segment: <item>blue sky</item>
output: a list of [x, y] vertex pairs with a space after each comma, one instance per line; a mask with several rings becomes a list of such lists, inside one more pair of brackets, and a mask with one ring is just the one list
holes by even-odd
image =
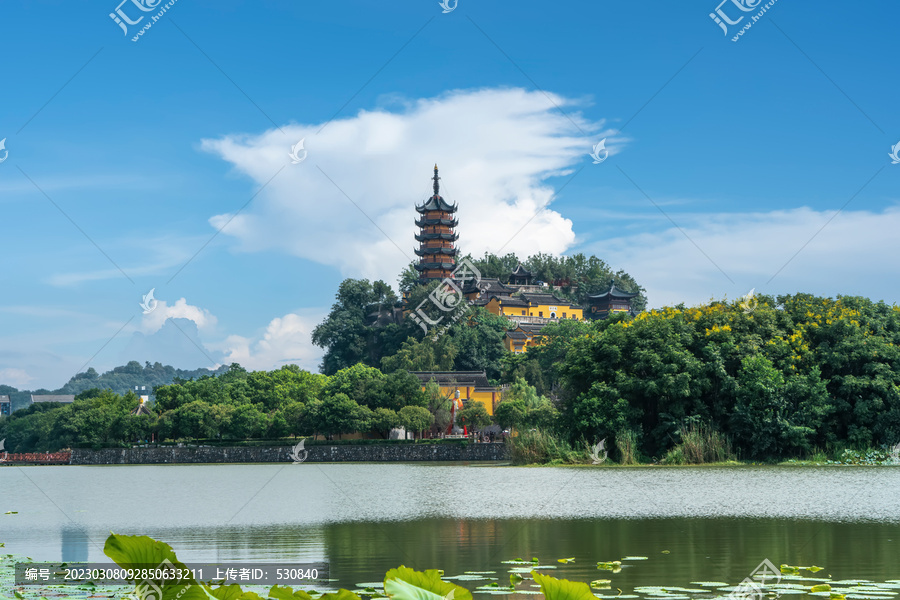
[[[290, 361], [315, 370], [321, 351], [309, 344], [309, 332], [326, 313], [343, 277], [385, 278], [390, 284], [413, 253], [413, 205], [429, 195], [432, 165], [440, 164], [445, 196], [460, 204], [460, 243], [464, 251], [591, 252], [637, 277], [653, 306], [744, 295], [752, 288], [765, 293], [852, 294], [899, 302], [900, 167], [888, 155], [900, 139], [896, 25], [900, 7], [885, 0], [865, 4], [776, 2], [734, 43], [731, 37], [767, 4], [756, 0], [669, 2], [478, 2], [462, 0], [446, 14], [436, 0], [416, 2], [175, 2], [141, 37], [130, 40], [166, 4], [142, 0], [32, 3], [0, 4], [0, 35], [7, 56], [0, 67], [0, 136], [9, 154], [0, 166], [4, 293], [0, 302], [0, 382], [26, 388], [57, 387], [88, 365], [101, 371], [134, 358], [193, 368], [237, 361], [251, 368], [273, 368]], [[611, 155], [595, 165], [588, 152], [604, 137]], [[118, 8], [137, 23], [124, 32], [108, 15]], [[159, 305], [145, 316], [138, 302], [153, 287]], [[733, 21], [726, 36], [709, 15], [718, 8]], [[294, 165], [287, 153], [302, 138], [308, 156]]]

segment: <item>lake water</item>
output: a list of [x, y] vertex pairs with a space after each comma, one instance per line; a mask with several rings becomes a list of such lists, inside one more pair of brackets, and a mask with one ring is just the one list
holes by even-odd
[[[765, 558], [779, 564], [821, 565], [835, 579], [900, 580], [900, 467], [578, 468], [524, 468], [489, 465], [395, 464], [303, 464], [297, 465], [112, 466], [0, 468], [0, 512], [19, 511], [14, 515], [0, 515], [0, 540], [9, 552], [44, 560], [108, 562], [101, 550], [108, 532], [148, 535], [171, 543], [181, 560], [195, 562], [272, 562], [327, 561], [338, 586], [351, 588], [359, 582], [380, 581], [387, 569], [402, 564], [418, 569], [441, 568], [449, 575], [472, 571], [495, 571], [501, 585], [508, 584], [506, 559], [539, 557], [543, 564], [557, 565], [556, 575], [584, 581], [609, 577], [624, 592], [641, 585], [687, 586], [691, 581], [719, 581], [738, 584]], [[595, 569], [596, 562], [618, 560], [626, 556], [646, 556], [649, 560], [628, 562], [620, 574]], [[557, 564], [562, 557], [575, 557], [572, 564]], [[485, 582], [460, 582], [470, 589]]]

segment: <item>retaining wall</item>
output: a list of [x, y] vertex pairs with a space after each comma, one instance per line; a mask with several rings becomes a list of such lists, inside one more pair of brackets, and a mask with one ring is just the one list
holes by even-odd
[[[292, 446], [277, 447], [160, 447], [117, 449], [73, 449], [70, 464], [83, 465], [114, 464], [191, 464], [214, 463], [291, 463]], [[503, 461], [508, 459], [505, 445], [501, 443], [470, 444], [411, 444], [317, 445], [308, 447], [305, 462], [402, 462], [425, 461]]]

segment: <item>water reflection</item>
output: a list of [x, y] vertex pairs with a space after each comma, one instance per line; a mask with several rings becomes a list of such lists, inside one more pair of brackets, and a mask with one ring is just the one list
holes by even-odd
[[15, 489], [17, 494], [0, 498], [3, 508], [19, 514], [0, 516], [0, 540], [9, 552], [47, 560], [106, 560], [101, 549], [109, 532], [151, 536], [171, 543], [182, 559], [197, 562], [255, 561], [331, 562], [332, 574], [345, 585], [381, 579], [386, 570], [401, 563], [418, 568], [441, 568], [448, 572], [496, 570], [505, 574], [503, 559], [537, 557], [550, 564], [563, 557], [577, 557], [573, 565], [560, 565], [560, 572], [587, 581], [606, 575], [594, 568], [597, 561], [617, 560], [627, 555], [643, 555], [651, 558], [614, 575], [617, 585], [683, 585], [693, 580], [741, 581], [764, 558], [780, 563], [821, 564], [835, 577], [882, 580], [899, 577], [897, 542], [900, 538], [900, 468], [566, 469], [478, 468], [442, 465], [306, 464], [103, 467], [48, 467], [0, 470], [0, 489]]
[[64, 527], [60, 534], [60, 548], [61, 560], [65, 562], [84, 562], [88, 560], [89, 552], [89, 542], [87, 537], [83, 531], [74, 527]]
[[[310, 526], [283, 525], [173, 529], [158, 529], [142, 532], [172, 544], [182, 560], [193, 562], [277, 562], [286, 564], [322, 561], [330, 562], [331, 577], [340, 580], [338, 585], [349, 587], [361, 582], [380, 581], [388, 569], [403, 564], [419, 569], [441, 568], [449, 575], [472, 571], [496, 570], [501, 583], [509, 580], [503, 560], [538, 557], [542, 564], [555, 565], [560, 575], [585, 581], [610, 576], [622, 590], [641, 585], [683, 585], [700, 580], [740, 582], [766, 557], [777, 565], [783, 563], [824, 566], [824, 573], [837, 579], [862, 578], [882, 581], [900, 576], [897, 560], [900, 556], [900, 524], [836, 523], [773, 519], [678, 519], [461, 520], [432, 519], [387, 523], [357, 522]], [[63, 528], [54, 537], [64, 560], [104, 560], [79, 529]], [[647, 556], [649, 560], [629, 563], [617, 574], [597, 571], [596, 562], [616, 560], [629, 556]], [[556, 559], [575, 556], [574, 564], [560, 565]], [[91, 531], [91, 538], [100, 538], [103, 532]]]

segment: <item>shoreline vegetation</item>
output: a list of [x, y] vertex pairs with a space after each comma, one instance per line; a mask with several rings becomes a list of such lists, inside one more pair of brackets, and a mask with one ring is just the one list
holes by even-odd
[[635, 455], [629, 436], [623, 436], [616, 449], [618, 453], [597, 453], [596, 449], [584, 443], [582, 448], [553, 434], [538, 430], [525, 432], [506, 440], [511, 464], [518, 466], [628, 467], [717, 467], [770, 466], [896, 466], [900, 464], [896, 448], [868, 449], [860, 451], [844, 448], [831, 453], [817, 450], [804, 457], [777, 461], [743, 460], [734, 454], [727, 439], [715, 432], [706, 431], [700, 426], [682, 434], [683, 442], [672, 449], [660, 460]]
[[[385, 281], [346, 279], [340, 286], [331, 312], [312, 333], [312, 341], [326, 350], [319, 374], [289, 364], [272, 371], [248, 371], [237, 364], [191, 379], [182, 379], [169, 367], [135, 364], [114, 374], [79, 373], [69, 387], [95, 386], [78, 393], [72, 403], [39, 402], [0, 418], [0, 437], [9, 453], [52, 452], [67, 448], [124, 448], [149, 442], [232, 444], [319, 437], [340, 441], [346, 436], [386, 440], [400, 426], [420, 439], [440, 438], [450, 431], [510, 431], [509, 456], [514, 464], [569, 464], [607, 462], [622, 464], [880, 464], [900, 461], [900, 307], [853, 296], [826, 298], [801, 293], [774, 297], [761, 295], [742, 301], [715, 301], [696, 307], [675, 306], [589, 321], [566, 319], [543, 326], [539, 342], [523, 353], [508, 352], [503, 340], [512, 322], [475, 305], [436, 339], [406, 318], [397, 318], [399, 298]], [[414, 372], [483, 372], [490, 386], [503, 387], [502, 396], [491, 407], [473, 400], [454, 412], [453, 392], [431, 380], [424, 387]], [[576, 300], [610, 274], [608, 267], [594, 256], [573, 261], [571, 278], [561, 276], [563, 264], [547, 262], [547, 280], [566, 279]], [[131, 391], [101, 389], [108, 376], [131, 384], [144, 373], [172, 374], [172, 383], [153, 386], [154, 401], [143, 402]], [[440, 282], [418, 285], [410, 268], [401, 277], [401, 287], [415, 306], [435, 291]], [[518, 261], [513, 255], [475, 261], [484, 277], [503, 277]], [[622, 276], [617, 281], [638, 290], [637, 283]]]

